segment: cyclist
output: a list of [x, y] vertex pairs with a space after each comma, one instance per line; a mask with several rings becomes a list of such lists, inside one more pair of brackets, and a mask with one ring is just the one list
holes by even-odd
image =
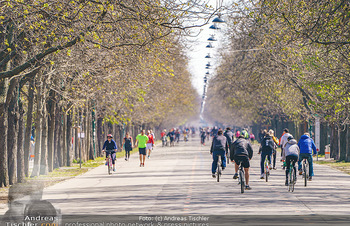
[[273, 140], [269, 133], [268, 134], [266, 131], [265, 136], [261, 142], [261, 144], [259, 150], [259, 154], [261, 154], [261, 159], [260, 163], [261, 171], [261, 175], [260, 179], [264, 179], [264, 164], [266, 157], [268, 158], [269, 166], [270, 170], [272, 167], [271, 162], [271, 158], [273, 151], [274, 150], [278, 147], [277, 146]]
[[209, 127], [207, 127], [206, 130], [206, 137], [209, 142], [210, 135], [210, 131], [211, 132]]
[[201, 136], [201, 144], [205, 146], [205, 143], [206, 133], [204, 129], [201, 129], [200, 138]]
[[126, 147], [125, 148], [125, 161], [128, 161], [130, 157], [130, 151], [132, 151], [133, 147], [133, 140], [131, 136], [130, 137], [129, 132], [126, 132], [126, 136], [123, 139], [122, 146]]
[[156, 141], [156, 138], [154, 133], [152, 129], [151, 128], [150, 133], [153, 137], [154, 141]]
[[180, 130], [178, 129], [176, 129], [175, 136], [176, 138], [175, 139], [178, 144], [180, 140]]
[[164, 129], [160, 134], [161, 138], [163, 138], [166, 134], [166, 129]]
[[106, 161], [105, 165], [108, 165], [108, 156], [110, 153], [111, 157], [113, 166], [113, 171], [116, 171], [115, 166], [116, 154], [117, 146], [116, 142], [111, 138], [113, 138], [112, 134], [108, 134], [107, 136], [107, 140], [104, 143], [102, 150], [102, 152], [105, 152], [106, 154]]
[[[277, 169], [276, 167], [277, 151], [275, 148], [273, 151], [272, 157], [273, 155], [273, 169], [275, 170]], [[274, 132], [271, 128], [269, 131], [269, 133], [276, 145], [277, 148], [279, 144], [279, 143], [278, 139], [274, 136]]]
[[165, 129], [161, 132], [160, 136], [161, 135], [162, 142], [162, 146], [165, 146], [167, 141], [167, 136], [166, 129]]
[[185, 128], [183, 131], [184, 141], [187, 142], [188, 140], [187, 136], [188, 134], [187, 130]]
[[238, 178], [238, 174], [239, 164], [240, 166], [241, 162], [245, 172], [246, 187], [245, 190], [251, 190], [251, 188], [249, 185], [249, 172], [250, 162], [249, 162], [253, 156], [253, 149], [249, 141], [245, 139], [243, 135], [240, 135], [236, 141], [232, 144], [232, 150], [230, 150], [230, 159], [235, 162], [235, 173], [233, 177], [233, 179], [237, 179]]
[[241, 133], [244, 137], [247, 141], [249, 138], [249, 134], [247, 129], [245, 128], [244, 128]]
[[238, 139], [240, 135], [240, 131], [238, 130], [237, 129], [235, 135], [236, 139]]
[[258, 134], [258, 139], [259, 139], [258, 141], [260, 144], [263, 139], [265, 135], [264, 131], [262, 130], [264, 129], [260, 129], [260, 132]]
[[224, 131], [224, 136], [225, 136], [229, 145], [229, 150], [233, 149], [232, 148], [232, 144], [234, 139], [234, 135], [233, 132], [232, 132], [230, 127], [227, 127], [225, 133]]
[[295, 172], [295, 179], [296, 177], [296, 173], [295, 164], [298, 160], [299, 153], [300, 151], [296, 140], [292, 137], [294, 136], [289, 136], [287, 139], [288, 141], [286, 145], [285, 146], [285, 152], [284, 152], [282, 157], [285, 161], [286, 163], [286, 179], [285, 184], [287, 187], [288, 183], [288, 179], [290, 167], [291, 164], [294, 169], [295, 169], [294, 174]]
[[137, 135], [136, 139], [135, 146], [138, 146], [139, 151], [140, 163], [140, 167], [144, 167], [144, 165], [146, 154], [146, 144], [148, 141], [148, 137], [149, 136], [145, 135], [145, 130], [141, 130], [141, 133]]
[[218, 130], [217, 126], [216, 126], [212, 128], [211, 133], [212, 138], [213, 137], [217, 135], [218, 131]]
[[152, 135], [150, 130], [149, 129], [147, 133], [148, 139], [146, 146], [146, 154], [148, 150], [148, 160], [150, 157], [151, 151], [154, 145], [154, 139], [153, 135]]
[[254, 143], [255, 137], [255, 135], [251, 132], [249, 136], [249, 137], [252, 143], [253, 141]]
[[[283, 156], [284, 148], [287, 142], [289, 141], [286, 139], [290, 136], [292, 136], [289, 132], [289, 131], [286, 127], [283, 131], [283, 133], [280, 139], [280, 142], [279, 142], [281, 149], [281, 157]], [[283, 165], [283, 169], [285, 169], [285, 165]], [[280, 160], [283, 161], [283, 159]]]
[[212, 177], [215, 178], [216, 168], [217, 170], [218, 155], [222, 156], [221, 157], [222, 166], [222, 170], [224, 170], [226, 166], [226, 153], [228, 152], [229, 144], [226, 137], [223, 135], [223, 131], [221, 130], [219, 130], [217, 135], [213, 137], [212, 145], [210, 151], [213, 157], [212, 168]]
[[175, 134], [174, 129], [170, 129], [170, 130], [167, 135], [170, 139], [170, 148], [173, 144], [174, 146]]
[[283, 133], [279, 141], [280, 147], [281, 145], [282, 153], [281, 151], [281, 156], [283, 155], [283, 151], [285, 144], [289, 141], [286, 139], [290, 136], [292, 136], [289, 132], [288, 128], [285, 128], [283, 131]]
[[299, 176], [300, 175], [302, 175], [302, 170], [301, 172], [302, 167], [301, 162], [303, 159], [307, 159], [309, 164], [309, 178], [310, 182], [312, 180], [312, 176], [314, 176], [313, 167], [313, 155], [316, 155], [317, 151], [315, 144], [309, 133], [304, 133], [304, 135], [302, 135], [298, 143], [298, 144], [300, 151], [300, 157], [298, 163]]

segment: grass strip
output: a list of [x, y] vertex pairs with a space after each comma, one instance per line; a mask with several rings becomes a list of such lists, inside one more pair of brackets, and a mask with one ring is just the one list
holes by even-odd
[[350, 174], [350, 162], [346, 162], [344, 161], [338, 162], [335, 160], [330, 160], [326, 161], [323, 160], [319, 161], [315, 161], [316, 164], [331, 166], [329, 167], [339, 170], [348, 174]]

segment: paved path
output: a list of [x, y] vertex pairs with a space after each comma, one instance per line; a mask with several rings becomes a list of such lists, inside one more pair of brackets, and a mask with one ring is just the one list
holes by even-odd
[[259, 179], [260, 170], [259, 165], [260, 156], [256, 152], [252, 160], [251, 177], [251, 191], [240, 194], [238, 183], [232, 179], [233, 171], [233, 163], [229, 164], [219, 184], [211, 176], [211, 156], [209, 152], [209, 146], [200, 146], [198, 139], [193, 138], [188, 143], [182, 142], [174, 147], [156, 147], [150, 159], [146, 159], [145, 167], [139, 167], [138, 155], [133, 155], [129, 162], [118, 158], [117, 165], [117, 172], [107, 176], [107, 170], [105, 166], [98, 167], [81, 176], [65, 181], [45, 189], [43, 198], [49, 201], [64, 214], [107, 214], [111, 213], [140, 215], [147, 214], [202, 214], [225, 215], [312, 215], [350, 215], [350, 175], [334, 170], [326, 166], [315, 165], [315, 176], [313, 181], [309, 183], [307, 188], [303, 186], [300, 178], [293, 193], [288, 192], [284, 182], [284, 172], [281, 167], [273, 172], [268, 183]]

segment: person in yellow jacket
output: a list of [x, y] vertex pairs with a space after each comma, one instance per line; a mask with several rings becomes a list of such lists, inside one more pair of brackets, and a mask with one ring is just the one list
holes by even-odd
[[[274, 132], [271, 128], [269, 131], [269, 135], [270, 135], [277, 146], [279, 145], [279, 141], [278, 140], [274, 135]], [[278, 169], [276, 167], [276, 152], [278, 151], [274, 150], [273, 153], [273, 168], [274, 170]]]

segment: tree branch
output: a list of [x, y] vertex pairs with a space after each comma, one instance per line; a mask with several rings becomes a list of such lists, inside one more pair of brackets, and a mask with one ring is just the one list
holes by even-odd
[[11, 70], [10, 71], [0, 72], [0, 79], [7, 78], [17, 75], [21, 72], [27, 69], [37, 62], [38, 61], [44, 58], [48, 55], [62, 49], [68, 48], [76, 44], [80, 39], [80, 37], [76, 37], [76, 38], [69, 42], [64, 45], [56, 46], [57, 47], [52, 47], [43, 52], [39, 54], [38, 54], [25, 63], [19, 66], [18, 66]]

